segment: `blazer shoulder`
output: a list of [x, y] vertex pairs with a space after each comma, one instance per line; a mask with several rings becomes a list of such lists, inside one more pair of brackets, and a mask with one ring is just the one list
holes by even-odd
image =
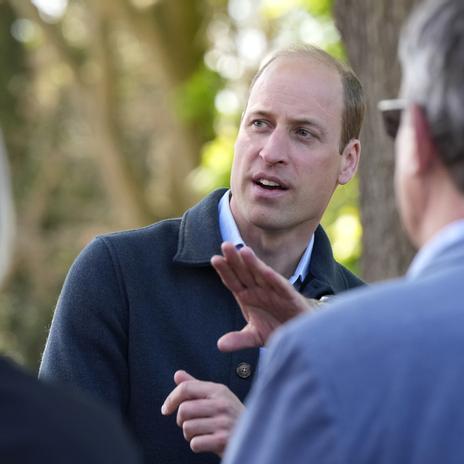
[[135, 242], [141, 242], [157, 240], [161, 236], [169, 236], [174, 234], [177, 237], [181, 222], [181, 218], [168, 218], [143, 227], [134, 229], [112, 232], [95, 236], [99, 239], [107, 243], [112, 243], [121, 246], [127, 244], [131, 245]]

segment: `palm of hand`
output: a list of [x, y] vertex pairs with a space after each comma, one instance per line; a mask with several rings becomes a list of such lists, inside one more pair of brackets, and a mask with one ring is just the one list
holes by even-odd
[[288, 281], [256, 257], [249, 248], [242, 248], [239, 252], [230, 244], [224, 244], [223, 249], [224, 257], [217, 256], [212, 259], [212, 263], [225, 285], [231, 290], [239, 305], [247, 324], [240, 332], [231, 332], [221, 337], [218, 343], [220, 349], [226, 351], [259, 346], [263, 346], [274, 330], [282, 324], [307, 310], [309, 305], [306, 299], [296, 291]]

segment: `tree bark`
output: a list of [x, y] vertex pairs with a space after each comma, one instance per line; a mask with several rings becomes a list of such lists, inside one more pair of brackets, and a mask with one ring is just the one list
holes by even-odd
[[395, 205], [393, 186], [394, 160], [394, 147], [392, 142], [385, 134], [377, 107], [378, 100], [389, 98], [395, 98], [398, 94], [400, 83], [400, 67], [397, 57], [398, 40], [402, 24], [418, 0], [336, 0], [334, 8], [335, 19], [345, 45], [349, 61], [363, 84], [367, 98], [367, 112], [361, 137], [362, 143], [362, 154], [359, 172], [360, 180], [360, 202], [363, 230], [361, 267], [363, 276], [371, 281], [397, 276], [403, 274], [410, 262], [414, 252], [403, 231]]
[[105, 7], [109, 16], [118, 17], [122, 19], [130, 31], [140, 42], [148, 52], [149, 62], [160, 89], [157, 112], [164, 117], [158, 120], [159, 132], [165, 134], [162, 141], [158, 140], [152, 152], [158, 168], [154, 175], [151, 192], [155, 199], [153, 202], [156, 206], [156, 217], [168, 216], [180, 214], [192, 204], [192, 193], [185, 180], [188, 175], [198, 164], [200, 160], [201, 149], [206, 140], [200, 136], [195, 123], [184, 121], [175, 111], [176, 89], [190, 78], [202, 63], [206, 49], [205, 26], [207, 17], [204, 13], [205, 4], [204, 0], [174, 1], [159, 1], [146, 11], [140, 12], [127, 0], [106, 0]]

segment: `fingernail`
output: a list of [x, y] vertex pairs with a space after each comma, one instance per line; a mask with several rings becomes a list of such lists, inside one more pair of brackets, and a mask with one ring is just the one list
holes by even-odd
[[166, 415], [167, 411], [167, 408], [165, 404], [163, 404], [161, 408], [161, 413], [164, 415]]

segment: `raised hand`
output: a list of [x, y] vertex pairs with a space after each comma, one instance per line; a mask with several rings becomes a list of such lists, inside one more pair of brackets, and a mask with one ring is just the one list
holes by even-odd
[[244, 409], [244, 405], [240, 401], [225, 385], [199, 380], [182, 370], [175, 373], [174, 380], [177, 385], [165, 400], [161, 410], [163, 415], [169, 415], [177, 411], [177, 425], [182, 428], [185, 439], [189, 442], [192, 450], [197, 453], [202, 452], [213, 452], [221, 457], [229, 439], [236, 421]]
[[223, 282], [233, 294], [240, 307], [247, 324], [241, 331], [227, 333], [219, 339], [218, 346], [221, 351], [233, 351], [246, 348], [264, 346], [272, 332], [282, 324], [319, 304], [316, 300], [308, 300], [296, 291], [286, 279], [260, 260], [248, 246], [237, 250], [233, 244], [225, 242], [222, 245], [223, 256], [216, 255], [212, 257], [211, 263], [220, 276]]

